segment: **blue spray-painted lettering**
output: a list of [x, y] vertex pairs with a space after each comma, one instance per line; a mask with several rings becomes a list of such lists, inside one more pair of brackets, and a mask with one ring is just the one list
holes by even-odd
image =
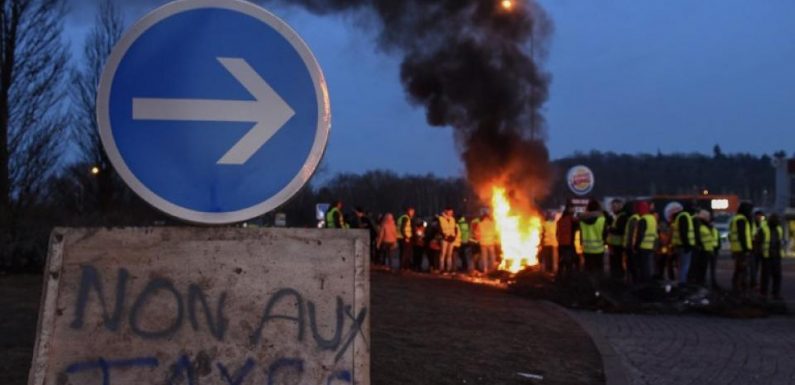
[[[292, 358], [282, 358], [277, 360], [268, 367], [268, 385], [274, 385], [278, 379], [277, 375], [282, 371], [288, 369], [292, 369], [292, 372], [298, 375], [298, 378], [292, 383], [300, 383], [303, 377], [304, 369], [304, 362], [302, 359]], [[291, 373], [288, 372], [283, 374], [285, 377]]]
[[[261, 338], [262, 330], [267, 322], [274, 320], [284, 320], [293, 321], [297, 325], [298, 331], [297, 337], [298, 341], [303, 341], [304, 331], [304, 312], [303, 299], [300, 293], [293, 289], [281, 289], [272, 296], [266, 306], [258, 327], [249, 339], [253, 345], [258, 344]], [[274, 307], [280, 302], [288, 297], [293, 297], [295, 301], [297, 314], [295, 316], [279, 314], [272, 314]]]
[[175, 364], [171, 366], [171, 372], [168, 378], [167, 385], [177, 385], [182, 383], [183, 378], [187, 378], [187, 385], [196, 385], [197, 383], [196, 372], [188, 356], [182, 354]]
[[205, 295], [202, 289], [196, 284], [189, 285], [188, 304], [188, 313], [191, 324], [194, 330], [198, 330], [198, 323], [196, 313], [196, 301], [200, 302], [204, 311], [207, 324], [213, 336], [219, 341], [223, 341], [224, 336], [227, 328], [228, 322], [223, 313], [226, 297], [226, 292], [221, 293], [217, 306], [215, 319], [214, 321]]
[[365, 339], [365, 343], [367, 343], [365, 336], [362, 330], [362, 327], [367, 316], [367, 308], [365, 307], [361, 309], [356, 317], [353, 316], [352, 309], [350, 306], [346, 306], [346, 315], [353, 321], [348, 333], [345, 338], [346, 341], [335, 357], [335, 362], [339, 361], [359, 334]]
[[319, 349], [335, 351], [339, 346], [341, 340], [343, 325], [344, 327], [344, 303], [341, 297], [337, 297], [336, 324], [334, 336], [330, 339], [324, 339], [320, 334], [317, 325], [315, 304], [309, 300], [307, 304], [311, 330], [316, 343], [317, 343]]
[[233, 376], [229, 374], [228, 370], [222, 363], [217, 363], [222, 379], [224, 379], [228, 385], [241, 385], [245, 379], [254, 367], [256, 362], [249, 358], [241, 368], [235, 372]]
[[[143, 338], [155, 339], [172, 337], [178, 331], [182, 324], [183, 318], [183, 302], [182, 298], [170, 280], [162, 278], [156, 278], [148, 283], [131, 308], [129, 320], [131, 330], [137, 335]], [[175, 299], [177, 312], [175, 319], [170, 326], [162, 330], [156, 331], [151, 331], [143, 330], [139, 325], [139, 315], [143, 307], [148, 303], [150, 298], [159, 290], [164, 290], [172, 293]]]
[[348, 383], [352, 383], [352, 376], [350, 371], [346, 370], [340, 370], [342, 371], [337, 371], [333, 373], [328, 378], [326, 385], [332, 385], [333, 382], [338, 381], [344, 381]]
[[102, 315], [105, 327], [111, 331], [117, 331], [119, 327], [122, 315], [126, 290], [126, 285], [129, 275], [127, 269], [119, 269], [116, 287], [116, 297], [112, 315], [108, 314], [101, 278], [97, 269], [89, 265], [84, 265], [82, 269], [81, 279], [75, 308], [74, 319], [69, 326], [74, 329], [81, 329], [84, 323], [84, 316], [90, 293], [92, 289], [97, 295], [102, 311]]
[[110, 370], [114, 368], [147, 367], [157, 367], [159, 363], [156, 357], [142, 357], [138, 358], [117, 360], [106, 360], [102, 358], [92, 361], [79, 362], [68, 366], [65, 373], [72, 374], [91, 370], [100, 369], [102, 373], [102, 385], [111, 385]]

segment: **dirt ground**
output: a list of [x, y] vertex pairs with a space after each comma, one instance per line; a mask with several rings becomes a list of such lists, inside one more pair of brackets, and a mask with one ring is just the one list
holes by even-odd
[[[372, 275], [372, 383], [377, 385], [424, 384], [604, 384], [601, 359], [590, 338], [577, 324], [550, 305], [513, 296], [500, 289], [419, 275], [401, 276], [374, 271]], [[544, 375], [543, 381], [530, 380], [519, 376], [518, 372]]]
[[[513, 296], [500, 289], [422, 275], [398, 275], [373, 270], [371, 299], [372, 319], [371, 379], [373, 385], [422, 384], [604, 384], [601, 359], [590, 338], [577, 324], [551, 305]], [[0, 384], [15, 385], [26, 384], [35, 336], [41, 276], [0, 276], [0, 358]], [[519, 372], [544, 376], [542, 382], [521, 377]]]

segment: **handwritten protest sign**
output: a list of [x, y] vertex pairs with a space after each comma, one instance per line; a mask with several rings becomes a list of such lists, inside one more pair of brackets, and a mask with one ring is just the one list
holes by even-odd
[[369, 320], [368, 241], [366, 232], [301, 229], [194, 228], [133, 228], [127, 229], [56, 229], [52, 235], [33, 365], [29, 381], [30, 385], [209, 384], [237, 385], [250, 384], [369, 384]]

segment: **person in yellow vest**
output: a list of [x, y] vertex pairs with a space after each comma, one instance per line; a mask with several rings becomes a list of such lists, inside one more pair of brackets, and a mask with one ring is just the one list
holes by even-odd
[[331, 208], [327, 212], [325, 216], [326, 228], [333, 229], [340, 229], [349, 228], [345, 222], [344, 216], [342, 211], [343, 205], [341, 201], [335, 201]]
[[654, 263], [655, 251], [658, 240], [658, 232], [657, 219], [651, 212], [651, 206], [649, 202], [645, 201], [639, 201], [635, 203], [635, 212], [637, 216], [637, 221], [634, 231], [630, 236], [631, 242], [631, 253], [635, 259], [636, 279], [635, 283], [640, 284], [651, 281], [654, 271]]
[[[794, 235], [795, 237], [795, 220], [790, 219], [788, 222], [788, 236], [791, 240]], [[795, 242], [790, 242], [790, 251], [794, 256], [795, 254]]]
[[694, 247], [695, 247], [695, 229], [692, 216], [688, 209], [681, 205], [676, 205], [672, 210], [673, 221], [671, 223], [673, 249], [678, 265], [678, 275], [677, 279], [679, 284], [683, 285], [688, 282]]
[[558, 246], [556, 235], [556, 228], [555, 213], [550, 211], [546, 213], [544, 222], [542, 225], [542, 246], [539, 254], [541, 266], [544, 272], [550, 273], [554, 273], [554, 267], [555, 251]]
[[452, 267], [451, 272], [458, 272], [458, 257], [460, 249], [462, 245], [462, 241], [461, 228], [457, 220], [455, 223], [455, 235], [456, 233], [455, 239], [453, 243], [452, 262]]
[[484, 274], [487, 274], [493, 271], [496, 267], [497, 256], [496, 249], [499, 242], [498, 236], [495, 223], [493, 219], [489, 213], [485, 213], [481, 218], [478, 226], [480, 239], [480, 251], [483, 267]]
[[720, 248], [720, 237], [717, 229], [712, 222], [711, 213], [706, 210], [700, 210], [695, 218], [696, 234], [696, 253], [694, 257], [694, 266], [693, 270], [694, 282], [703, 286], [707, 286], [707, 274], [709, 271], [709, 286], [714, 289], [718, 288], [715, 271], [716, 271], [717, 255]]
[[780, 292], [782, 276], [782, 269], [781, 260], [784, 253], [785, 244], [783, 228], [779, 216], [773, 213], [768, 220], [761, 223], [758, 236], [761, 245], [762, 257], [762, 269], [760, 294], [767, 299], [769, 286], [772, 280], [772, 295], [774, 300], [781, 300]]
[[481, 258], [480, 247], [480, 217], [477, 216], [470, 221], [469, 226], [470, 233], [469, 236], [469, 246], [470, 252], [468, 268], [468, 273], [473, 274], [478, 271]]
[[640, 216], [637, 212], [637, 207], [639, 202], [628, 202], [625, 206], [626, 219], [624, 225], [624, 229], [622, 232], [622, 239], [621, 244], [625, 255], [628, 280], [629, 283], [640, 283], [640, 272], [637, 263], [637, 257], [634, 246], [638, 222], [640, 220]]
[[457, 254], [460, 261], [462, 270], [466, 271], [470, 271], [471, 259], [471, 247], [470, 242], [471, 232], [469, 223], [465, 217], [461, 216], [457, 222], [458, 232], [459, 235], [457, 241], [459, 245], [458, 252]]
[[752, 250], [752, 231], [751, 218], [753, 206], [750, 202], [742, 202], [739, 206], [736, 215], [731, 219], [730, 224], [729, 238], [731, 251], [735, 264], [735, 268], [732, 280], [732, 287], [734, 291], [742, 292], [748, 289], [748, 281], [749, 277], [748, 270], [748, 263]]
[[581, 243], [582, 245], [585, 263], [585, 271], [594, 278], [598, 278], [603, 273], [604, 269], [605, 241], [607, 229], [605, 216], [598, 201], [591, 199], [586, 209], [586, 213], [581, 217], [580, 222]]
[[454, 245], [458, 232], [455, 219], [452, 208], [447, 207], [439, 217], [440, 230], [442, 238], [440, 258], [440, 264], [439, 268], [442, 273], [452, 273], [454, 269], [453, 261]]
[[613, 221], [608, 229], [607, 242], [609, 253], [610, 275], [612, 279], [619, 281], [624, 281], [626, 273], [625, 266], [624, 232], [626, 228], [626, 223], [629, 216], [625, 207], [625, 203], [620, 199], [615, 199], [611, 201], [611, 210], [614, 217]]
[[412, 242], [413, 232], [412, 221], [415, 215], [415, 209], [412, 207], [407, 207], [403, 215], [399, 216], [397, 223], [398, 235], [397, 235], [400, 254], [400, 269], [407, 269], [412, 268], [418, 271], [421, 267], [413, 266], [413, 246]]

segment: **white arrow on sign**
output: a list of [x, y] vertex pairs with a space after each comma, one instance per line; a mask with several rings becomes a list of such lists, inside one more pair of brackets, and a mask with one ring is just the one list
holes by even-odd
[[294, 116], [295, 112], [243, 58], [218, 58], [219, 61], [256, 100], [251, 101], [239, 100], [175, 99], [147, 98], [133, 98], [133, 120], [206, 121], [229, 122], [252, 122], [256, 123], [216, 164], [242, 165]]

